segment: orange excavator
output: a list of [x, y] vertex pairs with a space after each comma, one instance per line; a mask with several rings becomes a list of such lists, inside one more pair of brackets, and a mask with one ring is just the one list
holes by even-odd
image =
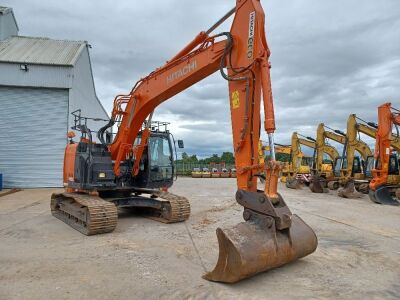
[[[265, 16], [260, 0], [236, 0], [236, 6], [206, 32], [201, 32], [186, 46], [165, 64], [137, 82], [129, 94], [116, 96], [110, 122], [98, 131], [99, 144], [92, 142], [90, 131], [84, 123], [79, 125], [83, 135], [79, 142], [71, 142], [66, 146], [64, 164], [64, 181], [66, 192], [52, 195], [51, 207], [53, 215], [86, 234], [94, 234], [114, 231], [117, 223], [117, 207], [142, 207], [151, 211], [152, 217], [163, 222], [185, 221], [191, 212], [186, 199], [166, 192], [167, 185], [163, 184], [163, 177], [172, 174], [168, 167], [170, 159], [168, 142], [163, 134], [152, 130], [151, 121], [154, 111], [160, 104], [217, 71], [228, 81], [234, 151], [237, 173], [237, 184], [236, 201], [244, 207], [243, 216], [245, 221], [229, 228], [218, 228], [219, 257], [215, 269], [203, 276], [207, 280], [232, 283], [301, 258], [314, 252], [317, 246], [317, 238], [313, 230], [298, 216], [292, 213], [277, 190], [280, 165], [275, 159], [274, 142], [275, 120], [270, 75], [269, 51], [265, 34]], [[262, 164], [258, 162], [258, 149], [261, 126], [260, 109], [263, 98], [265, 118], [264, 126], [268, 136], [272, 158]], [[233, 13], [234, 17], [230, 31], [217, 34], [210, 34]], [[104, 137], [106, 130], [118, 124], [118, 131], [113, 141], [108, 144]], [[264, 190], [257, 189], [257, 175], [263, 170], [266, 175]]]
[[398, 153], [392, 153], [391, 146], [393, 139], [393, 126], [395, 126], [397, 130], [397, 139], [399, 136], [399, 131], [397, 126], [400, 125], [400, 110], [393, 108], [391, 103], [386, 103], [378, 107], [378, 128], [376, 134], [376, 139], [374, 155], [375, 164], [375, 168], [372, 170], [373, 178], [370, 183], [370, 187], [369, 196], [372, 201], [381, 204], [393, 205], [398, 206], [400, 202], [394, 198], [398, 198], [400, 193], [400, 183], [399, 164]]

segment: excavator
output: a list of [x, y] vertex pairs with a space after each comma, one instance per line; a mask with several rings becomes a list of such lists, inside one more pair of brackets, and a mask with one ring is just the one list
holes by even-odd
[[[376, 137], [378, 126], [375, 122], [368, 122], [358, 117], [354, 114], [350, 114], [348, 118], [347, 125], [347, 129], [349, 141], [351, 145], [351, 141], [356, 139], [358, 133], [362, 133], [376, 140]], [[362, 152], [363, 158], [366, 154], [366, 158], [364, 158], [363, 174], [356, 174], [354, 181], [358, 191], [368, 194], [369, 192], [369, 184], [373, 177], [372, 174], [372, 170], [374, 167], [374, 155], [370, 154], [367, 148], [364, 154]], [[400, 137], [392, 136], [390, 146], [399, 153], [400, 151]], [[396, 155], [392, 155], [393, 157]]]
[[[209, 29], [201, 32], [188, 44], [166, 63], [138, 81], [128, 94], [116, 96], [110, 121], [96, 133], [100, 143], [94, 143], [89, 128], [82, 123], [79, 128], [83, 134], [79, 142], [72, 141], [66, 146], [64, 162], [64, 178], [65, 192], [53, 194], [51, 200], [51, 209], [53, 215], [83, 233], [89, 235], [114, 231], [117, 224], [117, 207], [136, 207], [147, 208], [156, 220], [167, 222], [185, 221], [189, 217], [190, 207], [186, 198], [170, 194], [165, 190], [171, 185], [162, 179], [171, 173], [171, 169], [163, 166], [172, 160], [167, 150], [170, 146], [163, 133], [159, 134], [151, 130], [151, 122], [155, 109], [164, 102], [217, 71], [228, 83], [234, 154], [236, 163], [236, 181], [237, 185], [236, 200], [243, 208], [244, 221], [234, 226], [216, 230], [219, 247], [219, 256], [215, 268], [203, 276], [207, 280], [232, 283], [307, 256], [316, 250], [317, 238], [313, 230], [297, 215], [293, 214], [277, 190], [280, 165], [275, 159], [274, 144], [275, 119], [270, 74], [270, 53], [265, 34], [265, 16], [260, 0], [236, 0], [236, 6], [225, 15]], [[261, 127], [260, 107], [262, 98], [265, 117], [264, 126], [271, 149], [271, 158], [263, 164], [258, 163], [258, 149]], [[230, 31], [214, 34], [214, 30], [232, 15], [234, 15]], [[106, 131], [115, 125], [119, 127], [112, 143], [107, 143], [104, 137]], [[257, 189], [257, 175], [263, 169], [267, 177], [263, 190]]]
[[[330, 177], [332, 173], [332, 165], [323, 162], [323, 156], [325, 152], [333, 162], [339, 155], [336, 149], [329, 145], [325, 145], [320, 149], [323, 152], [317, 153], [317, 147], [316, 140], [311, 137], [299, 138], [298, 133], [293, 131], [291, 141], [291, 155], [290, 170], [288, 178], [286, 183], [286, 187], [294, 189], [300, 189], [304, 181], [300, 178], [306, 174], [315, 173], [315, 169], [317, 168], [322, 177]], [[311, 165], [314, 169], [310, 173], [310, 167], [307, 162], [307, 166], [303, 164], [303, 161], [298, 161], [298, 154], [300, 150], [300, 144], [308, 147], [314, 149], [314, 152]], [[317, 165], [315, 164], [316, 156], [318, 156], [317, 161], [321, 160], [321, 164]], [[309, 187], [311, 183], [310, 177], [313, 176], [307, 176]]]
[[[290, 160], [287, 173], [287, 177], [285, 181], [287, 187], [289, 188], [298, 189], [302, 188], [302, 184], [309, 184], [311, 174], [310, 169], [310, 165], [303, 153], [301, 150], [300, 144], [305, 144], [301, 142], [302, 139], [298, 137], [297, 132], [293, 132], [291, 137], [290, 154]], [[305, 143], [309, 143], [309, 141], [305, 141]]]
[[[270, 154], [270, 149], [269, 145], [264, 145], [262, 141], [260, 139], [259, 152], [259, 161], [260, 163], [264, 163], [266, 156]], [[287, 162], [282, 162], [281, 160], [281, 168], [280, 181], [282, 182], [286, 182], [289, 170], [289, 163]], [[290, 155], [291, 147], [291, 146], [275, 143], [275, 153], [279, 153], [283, 154]], [[260, 176], [260, 181], [263, 183], [265, 180], [265, 175]]]
[[314, 193], [323, 193], [328, 191], [325, 189], [326, 183], [326, 178], [329, 178], [333, 176], [332, 164], [324, 162], [324, 154], [327, 154], [329, 157], [331, 162], [335, 161], [339, 157], [339, 153], [333, 146], [326, 144], [323, 135], [317, 135], [317, 140], [309, 136], [305, 137], [305, 139], [298, 139], [298, 143], [302, 144], [306, 146], [314, 149], [313, 158], [313, 163], [311, 171], [312, 174], [309, 186], [310, 190]]
[[394, 126], [398, 132], [396, 138], [400, 137], [398, 125], [400, 125], [400, 110], [392, 107], [391, 103], [385, 103], [378, 107], [378, 128], [376, 134], [376, 139], [374, 155], [375, 163], [374, 169], [372, 170], [373, 178], [370, 183], [370, 187], [369, 196], [372, 201], [376, 203], [398, 206], [400, 205], [400, 178], [398, 153], [392, 153], [391, 144], [394, 135], [392, 132]]
[[[281, 182], [286, 183], [288, 179], [294, 176], [298, 179], [298, 181], [305, 184], [309, 183], [310, 170], [311, 160], [312, 162], [312, 157], [306, 155], [301, 151], [300, 147], [295, 148], [292, 143], [291, 145], [287, 145], [282, 147], [285, 154], [289, 154], [289, 161], [282, 167], [282, 171]], [[292, 166], [295, 159], [296, 161], [297, 171], [295, 175], [293, 172]]]
[[[319, 132], [318, 135], [322, 135], [326, 138], [337, 142], [343, 145], [343, 149], [342, 156], [339, 156], [334, 162], [334, 168], [333, 177], [327, 179], [328, 181], [327, 185], [330, 190], [337, 190], [340, 186], [344, 186], [338, 191], [338, 195], [345, 198], [360, 198], [361, 196], [356, 190], [354, 180], [356, 178], [361, 178], [363, 173], [362, 162], [359, 156], [355, 156], [355, 151], [361, 154], [364, 162], [372, 153], [368, 145], [364, 142], [358, 139], [355, 131], [350, 124], [348, 124], [347, 133], [336, 129], [332, 129], [328, 127], [323, 123], [320, 123], [317, 130]], [[325, 128], [331, 129], [326, 131]]]
[[[338, 191], [338, 195], [341, 197], [350, 198], [351, 195], [355, 195], [356, 191], [367, 194], [369, 189], [368, 171], [367, 169], [370, 164], [371, 158], [373, 162], [372, 152], [368, 144], [361, 140], [358, 133], [363, 131], [358, 127], [364, 124], [358, 124], [355, 114], [350, 114], [347, 121], [346, 138], [347, 138], [346, 151], [347, 167], [343, 172], [345, 177], [344, 181], [345, 183], [343, 188]], [[355, 151], [359, 152], [364, 162], [360, 165], [360, 162], [355, 155]], [[353, 166], [353, 169], [350, 169], [349, 166]]]

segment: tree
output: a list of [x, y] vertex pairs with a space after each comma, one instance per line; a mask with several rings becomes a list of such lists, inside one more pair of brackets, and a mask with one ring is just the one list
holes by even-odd
[[221, 162], [225, 162], [227, 164], [234, 164], [235, 162], [234, 156], [232, 152], [223, 152], [223, 154], [221, 156], [220, 160]]
[[185, 152], [183, 152], [182, 155], [182, 160], [184, 161], [188, 159], [188, 154]]
[[195, 155], [191, 155], [190, 158], [190, 162], [197, 163], [198, 163], [198, 160], [197, 155], [193, 154]]

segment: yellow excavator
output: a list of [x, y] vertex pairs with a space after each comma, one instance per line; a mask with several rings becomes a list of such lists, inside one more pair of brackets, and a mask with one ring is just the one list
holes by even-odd
[[288, 178], [286, 183], [286, 187], [296, 189], [301, 188], [302, 184], [307, 182], [307, 186], [311, 184], [310, 173], [310, 163], [299, 159], [299, 153], [301, 153], [301, 145], [314, 149], [314, 153], [312, 161], [314, 165], [312, 167], [317, 170], [319, 174], [326, 178], [332, 176], [332, 165], [324, 163], [323, 157], [326, 153], [333, 162], [339, 155], [336, 149], [329, 145], [323, 145], [318, 153], [317, 148], [316, 140], [310, 137], [300, 138], [298, 132], [293, 132], [291, 140], [291, 161], [289, 165], [290, 170]]
[[301, 150], [300, 144], [301, 144], [300, 138], [298, 137], [297, 132], [293, 132], [291, 137], [290, 154], [290, 161], [287, 169], [287, 177], [284, 182], [285, 182], [287, 187], [297, 189], [302, 187], [302, 183], [308, 185], [311, 174], [310, 171], [310, 162]]
[[[355, 114], [350, 114], [347, 121], [347, 129], [346, 133], [347, 141], [347, 147], [346, 151], [347, 155], [347, 166], [344, 172], [345, 180], [344, 179], [345, 185], [342, 189], [338, 190], [338, 196], [347, 198], [357, 191], [358, 191], [364, 194], [368, 194], [369, 188], [369, 182], [372, 177], [373, 157], [371, 149], [366, 143], [362, 141], [359, 135], [362, 131], [362, 128], [366, 127], [364, 131], [369, 131], [373, 129], [358, 123]], [[363, 161], [361, 165], [362, 172], [357, 172], [356, 169], [360, 169], [359, 164], [354, 155], [356, 150], [362, 157]], [[353, 170], [349, 170], [349, 166], [353, 166]]]
[[[260, 140], [259, 147], [259, 163], [263, 164], [265, 162], [265, 158], [270, 154], [271, 149], [269, 145], [264, 145], [264, 144], [262, 140]], [[286, 162], [282, 162], [281, 160], [281, 169], [280, 178], [281, 182], [286, 182], [287, 175], [289, 171], [289, 164]], [[280, 153], [290, 155], [290, 146], [275, 143], [275, 153]], [[260, 175], [260, 181], [263, 182], [265, 181], [265, 175], [261, 174]]]
[[297, 140], [297, 144], [293, 143], [289, 146], [288, 144], [287, 148], [289, 151], [290, 158], [288, 163], [282, 169], [282, 173], [281, 182], [287, 183], [289, 178], [296, 177], [300, 183], [307, 185], [309, 184], [309, 179], [311, 174], [310, 170], [312, 163], [312, 157], [304, 154], [299, 146], [300, 146]]
[[[362, 167], [363, 163], [359, 156], [355, 156], [356, 150], [361, 156], [364, 162], [367, 158], [367, 157], [373, 155], [368, 145], [364, 142], [358, 139], [355, 128], [348, 124], [346, 134], [342, 131], [330, 128], [323, 123], [320, 123], [317, 130], [321, 132], [326, 138], [337, 142], [343, 145], [343, 150], [342, 155], [337, 158], [334, 163], [334, 168], [333, 177], [327, 179], [327, 185], [330, 190], [337, 190], [341, 185], [342, 187], [338, 192], [339, 196], [347, 198], [358, 198], [362, 196], [355, 190], [354, 179], [363, 177], [363, 169]], [[326, 127], [330, 130], [325, 130]]]

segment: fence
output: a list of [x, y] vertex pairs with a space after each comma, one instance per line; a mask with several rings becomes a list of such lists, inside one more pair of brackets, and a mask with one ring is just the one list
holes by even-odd
[[[224, 165], [222, 164], [217, 164], [217, 166], [211, 166], [208, 164], [193, 163], [175, 162], [175, 164], [176, 174], [180, 176], [190, 176], [194, 168], [201, 168], [199, 169], [206, 168], [210, 168], [215, 167], [219, 169]], [[229, 169], [235, 168], [235, 164], [225, 164], [224, 168]]]

